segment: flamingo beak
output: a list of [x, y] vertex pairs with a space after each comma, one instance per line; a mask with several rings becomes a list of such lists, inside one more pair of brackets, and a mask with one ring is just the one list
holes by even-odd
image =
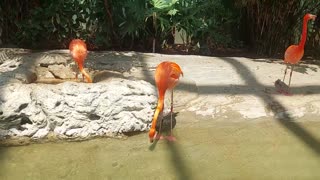
[[311, 15], [311, 19], [314, 20], [318, 17], [315, 15]]

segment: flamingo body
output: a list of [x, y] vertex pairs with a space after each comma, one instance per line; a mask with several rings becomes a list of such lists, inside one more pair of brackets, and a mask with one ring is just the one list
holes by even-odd
[[88, 50], [87, 52], [87, 47], [84, 41], [83, 41], [79, 39], [75, 39], [71, 41], [69, 45], [69, 49], [73, 59], [75, 60], [78, 65], [78, 67], [83, 76], [85, 76], [87, 80], [87, 82], [92, 83], [92, 80], [88, 73], [84, 70], [84, 62], [87, 56]]
[[304, 54], [304, 48], [301, 47], [297, 45], [292, 45], [288, 47], [285, 53], [284, 62], [290, 64], [297, 64], [302, 58]]
[[300, 41], [298, 45], [292, 45], [287, 48], [285, 52], [284, 59], [284, 61], [287, 65], [284, 73], [283, 82], [285, 79], [289, 63], [291, 65], [291, 69], [288, 87], [290, 87], [292, 74], [294, 66], [301, 60], [304, 54], [304, 49], [306, 41], [307, 35], [307, 25], [309, 20], [315, 20], [316, 18], [316, 16], [308, 13], [304, 16], [303, 21], [302, 32]]
[[[159, 114], [163, 111], [164, 105], [164, 99], [166, 90], [173, 90], [173, 89], [177, 84], [181, 75], [183, 75], [183, 73], [179, 65], [173, 62], [166, 61], [161, 63], [157, 66], [155, 73], [155, 80], [158, 91], [158, 100], [157, 107], [154, 114], [151, 127], [149, 132], [149, 136], [150, 142], [153, 142], [153, 140], [155, 136], [156, 130], [156, 126]], [[172, 106], [171, 108], [171, 114], [172, 112]], [[173, 99], [173, 94], [172, 97]], [[172, 99], [171, 102], [172, 104]]]

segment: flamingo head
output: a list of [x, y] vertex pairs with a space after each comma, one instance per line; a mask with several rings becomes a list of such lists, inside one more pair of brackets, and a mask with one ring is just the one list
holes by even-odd
[[313, 19], [311, 20], [315, 20], [317, 16], [309, 13], [307, 13], [304, 17], [305, 19], [309, 20]]
[[183, 77], [183, 73], [179, 65], [173, 62], [171, 62], [171, 65], [173, 69], [173, 73], [174, 71], [175, 73], [178, 77], [178, 79], [181, 74]]
[[156, 133], [155, 129], [150, 129], [149, 134], [150, 143], [153, 143], [155, 134], [155, 131]]

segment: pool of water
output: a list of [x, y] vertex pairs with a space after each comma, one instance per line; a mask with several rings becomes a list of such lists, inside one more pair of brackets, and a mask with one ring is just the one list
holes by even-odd
[[177, 125], [174, 132], [178, 140], [174, 143], [161, 140], [154, 144], [150, 145], [147, 133], [138, 134], [124, 139], [117, 139], [103, 138], [80, 142], [68, 142], [33, 144], [26, 146], [0, 147], [0, 179], [80, 179], [149, 179], [163, 180], [172, 179], [187, 180], [216, 179], [320, 179], [320, 122], [315, 121], [289, 122], [285, 125], [273, 119], [267, 119], [252, 121], [235, 121], [217, 120], [195, 116], [194, 114], [184, 112], [177, 115]]

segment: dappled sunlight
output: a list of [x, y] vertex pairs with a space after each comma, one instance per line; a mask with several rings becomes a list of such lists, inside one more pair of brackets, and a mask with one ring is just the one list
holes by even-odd
[[250, 179], [320, 179], [319, 169], [320, 161], [320, 50], [320, 1], [270, 1], [263, 3], [258, 0], [149, 0], [145, 1], [135, 0], [100, 0], [39, 1], [16, 0], [0, 2], [0, 179], [123, 179], [174, 180]]
[[[170, 56], [164, 56], [156, 55], [156, 60], [143, 58], [143, 54], [133, 53], [134, 59], [130, 61], [132, 57], [121, 59], [121, 54], [109, 56], [93, 52], [88, 57], [90, 62], [96, 62], [95, 57], [100, 58], [98, 61], [104, 62], [104, 66], [111, 69], [125, 67], [122, 72], [109, 70], [102, 70], [96, 74], [95, 79], [98, 85], [113, 78], [138, 79], [146, 80], [154, 83], [154, 71], [157, 64], [163, 60], [170, 60], [179, 63], [184, 74], [175, 90], [174, 109], [174, 129], [173, 134], [177, 137], [177, 142], [169, 142], [165, 138], [150, 144], [146, 133], [138, 133], [133, 136], [129, 135], [127, 140], [96, 139], [80, 143], [51, 143], [39, 146], [24, 146], [4, 154], [11, 159], [1, 159], [5, 163], [1, 167], [9, 173], [13, 171], [13, 166], [8, 161], [18, 163], [22, 160], [14, 158], [18, 155], [28, 152], [28, 156], [22, 156], [25, 163], [33, 153], [38, 153], [38, 158], [42, 153], [43, 158], [32, 159], [43, 172], [55, 177], [60, 177], [59, 175], [71, 176], [70, 171], [77, 171], [79, 176], [88, 173], [92, 173], [92, 177], [117, 177], [122, 178], [130, 174], [138, 178], [142, 176], [183, 179], [201, 179], [218, 177], [225, 178], [231, 178], [241, 175], [249, 178], [267, 174], [273, 177], [295, 171], [298, 167], [286, 167], [286, 162], [301, 162], [313, 170], [317, 168], [320, 152], [319, 135], [316, 130], [317, 122], [313, 125], [300, 119], [300, 112], [293, 111], [290, 105], [293, 98], [300, 102], [294, 106], [303, 107], [308, 101], [304, 97], [310, 98], [315, 97], [310, 108], [318, 106], [315, 98], [320, 92], [318, 84], [305, 87], [297, 83], [292, 87], [293, 97], [284, 96], [277, 93], [272, 83], [267, 84], [256, 77], [260, 72], [255, 70], [257, 65], [249, 66], [253, 61], [249, 59], [222, 58], [206, 60], [200, 60], [194, 64], [205, 66], [202, 70], [192, 66], [197, 57], [191, 57], [191, 62], [185, 57], [175, 59]], [[220, 84], [216, 82], [200, 83], [192, 75], [193, 71], [211, 72], [201, 78], [204, 79], [216, 75], [210, 68], [217, 70], [220, 66], [213, 66], [222, 62], [229, 72], [220, 71], [221, 74], [233, 74], [231, 84]], [[165, 116], [163, 130], [169, 130], [170, 116]], [[278, 172], [266, 172], [262, 170], [272, 167], [280, 168], [284, 171]], [[296, 153], [303, 153], [307, 159], [302, 157], [292, 158]], [[20, 172], [29, 171], [33, 164], [18, 171]], [[49, 167], [61, 167], [53, 172]], [[97, 116], [89, 116], [93, 120], [101, 118]], [[72, 168], [68, 165], [70, 161], [74, 162]], [[45, 155], [50, 148], [51, 156]], [[65, 159], [60, 158], [61, 152], [65, 155]], [[229, 113], [225, 117], [218, 113]], [[275, 163], [269, 159], [280, 159]], [[90, 152], [83, 151], [88, 147], [90, 147]], [[280, 65], [275, 71], [281, 72]], [[150, 91], [156, 89], [150, 85]], [[80, 159], [76, 165], [74, 159]], [[164, 107], [169, 107], [169, 100]], [[270, 79], [278, 76], [273, 74]], [[30, 149], [25, 152], [21, 149]], [[256, 64], [262, 69], [261, 64]], [[165, 108], [165, 113], [170, 112]], [[167, 131], [162, 133], [167, 136]], [[43, 159], [48, 163], [42, 163]], [[91, 85], [86, 84], [85, 88]], [[210, 63], [209, 67], [206, 63]]]
[[[320, 156], [320, 141], [318, 140], [311, 134], [297, 123], [296, 124], [296, 119], [289, 114], [290, 107], [287, 107], [279, 100], [275, 97], [282, 96], [275, 91], [274, 85], [266, 86], [259, 82], [250, 70], [240, 61], [249, 61], [251, 60], [240, 58], [220, 57], [216, 60], [223, 61], [233, 67], [233, 69], [236, 73], [243, 81], [244, 85], [233, 84], [225, 86], [223, 85], [217, 85], [212, 84], [208, 79], [210, 85], [197, 84], [197, 89], [199, 95], [213, 95], [217, 94], [234, 95], [252, 95], [260, 99], [262, 103], [264, 103], [266, 108], [273, 114], [273, 118], [276, 120], [299, 139], [307, 146], [316, 153]], [[298, 93], [301, 95], [320, 94], [320, 86], [316, 86], [306, 87], [302, 86], [300, 87], [292, 86], [292, 93]], [[184, 87], [183, 81], [177, 86], [177, 90], [182, 90], [188, 93], [190, 89]], [[188, 71], [183, 70], [189, 68], [191, 67], [184, 67], [182, 64], [182, 69], [186, 75], [189, 73], [191, 78], [192, 68]], [[151, 71], [143, 71], [146, 79], [152, 76]], [[179, 63], [180, 59], [175, 60], [174, 58], [170, 59]], [[291, 100], [288, 98], [295, 98], [293, 97], [286, 97], [287, 101]], [[148, 61], [143, 60], [144, 64]], [[208, 78], [208, 76], [204, 76], [203, 78]], [[212, 67], [216, 69], [220, 67], [218, 67]], [[272, 102], [272, 106], [268, 105]], [[196, 90], [191, 90], [193, 93]], [[165, 56], [169, 58], [171, 56]], [[166, 59], [163, 56], [162, 59]], [[196, 79], [198, 77], [192, 77]], [[214, 76], [216, 74], [211, 74]]]

